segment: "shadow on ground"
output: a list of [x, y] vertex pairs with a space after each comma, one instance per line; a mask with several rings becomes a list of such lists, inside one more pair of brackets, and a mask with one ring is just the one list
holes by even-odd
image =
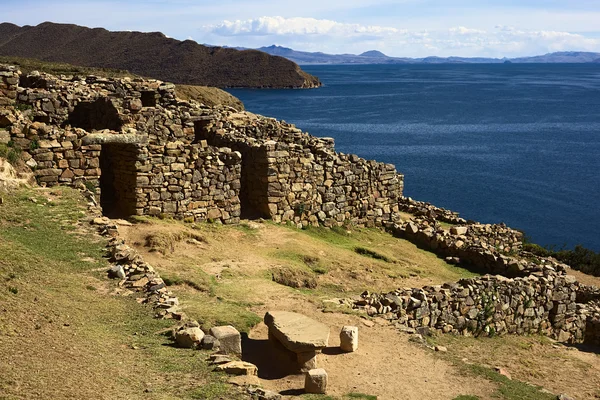
[[300, 374], [295, 354], [284, 348], [280, 343], [264, 339], [251, 339], [245, 332], [242, 336], [242, 360], [252, 363], [258, 367], [258, 375], [260, 379], [271, 380], [280, 379], [290, 375], [296, 375]]

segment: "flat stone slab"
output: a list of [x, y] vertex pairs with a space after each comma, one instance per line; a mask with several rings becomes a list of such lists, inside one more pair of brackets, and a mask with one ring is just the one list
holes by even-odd
[[321, 323], [303, 315], [296, 313], [284, 311], [270, 311], [265, 314], [264, 321], [269, 329], [269, 333], [280, 342], [289, 350], [295, 353], [302, 353], [319, 351], [328, 346], [329, 332], [329, 327]]

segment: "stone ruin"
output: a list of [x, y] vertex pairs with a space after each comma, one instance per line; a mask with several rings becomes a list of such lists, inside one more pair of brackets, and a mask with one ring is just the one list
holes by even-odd
[[[403, 176], [397, 173], [394, 166], [335, 152], [332, 138], [315, 138], [287, 123], [226, 107], [209, 107], [196, 102], [177, 100], [174, 84], [145, 79], [56, 76], [35, 72], [23, 76], [16, 67], [0, 65], [0, 143], [10, 143], [24, 150], [22, 156], [40, 184], [49, 186], [61, 184], [88, 188], [98, 195], [103, 213], [111, 218], [138, 215], [168, 216], [191, 221], [215, 220], [227, 224], [238, 223], [241, 218], [262, 218], [303, 227], [311, 225], [336, 226], [347, 224], [384, 227], [391, 232], [443, 257], [450, 263], [461, 263], [498, 276], [488, 276], [437, 287], [407, 288], [384, 294], [366, 294], [353, 305], [373, 315], [380, 314], [410, 329], [423, 328], [460, 334], [544, 333], [566, 342], [600, 342], [600, 291], [572, 281], [566, 274], [568, 266], [522, 252], [522, 234], [503, 225], [480, 224], [460, 218], [457, 213], [403, 197]], [[411, 220], [403, 220], [400, 212], [411, 212]], [[450, 229], [443, 228], [439, 222], [454, 224]]]
[[240, 218], [263, 218], [305, 226], [310, 224], [330, 226], [351, 223], [372, 226], [391, 220], [398, 209], [398, 199], [402, 196], [403, 176], [398, 174], [394, 166], [334, 152], [333, 139], [313, 137], [289, 124], [227, 107], [211, 108], [193, 101], [180, 101], [175, 97], [175, 85], [155, 80], [55, 76], [37, 73], [23, 75], [14, 67], [2, 66], [4, 105], [15, 103], [20, 112], [6, 108], [0, 112], [4, 127], [9, 130], [9, 139], [21, 148], [39, 183], [47, 185], [63, 184], [76, 186], [84, 184], [98, 194], [104, 214], [108, 216], [161, 215], [198, 221], [217, 220], [227, 224], [239, 222]]

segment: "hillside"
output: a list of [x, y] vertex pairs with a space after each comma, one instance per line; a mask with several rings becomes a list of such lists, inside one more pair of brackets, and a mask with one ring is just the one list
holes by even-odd
[[45, 61], [64, 62], [77, 65], [124, 69], [140, 75], [182, 84], [221, 87], [307, 88], [320, 86], [319, 80], [303, 71], [295, 64], [284, 58], [270, 56], [262, 52], [251, 50], [240, 51], [227, 48], [202, 46], [191, 40], [181, 41], [169, 38], [158, 32], [149, 33], [133, 32], [111, 32], [101, 28], [92, 29], [75, 25], [46, 22], [35, 26], [19, 26], [8, 23], [0, 24], [0, 56], [15, 56], [40, 59]]
[[[556, 399], [524, 381], [584, 398], [595, 395], [600, 372], [597, 355], [557, 345], [539, 336], [519, 337], [471, 338], [456, 336], [436, 336], [430, 340], [448, 348], [448, 352], [434, 352], [417, 340], [418, 335], [403, 333], [381, 318], [361, 318], [353, 311], [336, 306], [332, 298], [351, 296], [365, 290], [377, 290], [410, 285], [432, 285], [474, 274], [452, 266], [409, 243], [374, 229], [333, 230], [321, 229], [302, 230], [268, 223], [245, 222], [240, 226], [222, 226], [208, 223], [194, 224], [140, 217], [131, 226], [122, 220], [118, 231], [160, 274], [183, 303], [187, 314], [204, 324], [229, 323], [248, 333], [243, 346], [265, 352], [266, 330], [260, 319], [265, 310], [276, 308], [302, 312], [331, 326], [333, 331], [345, 324], [357, 324], [361, 330], [361, 348], [353, 354], [324, 353], [322, 363], [332, 376], [331, 397], [299, 396], [303, 381], [302, 375], [284, 376], [262, 361], [249, 351], [243, 358], [257, 362], [261, 386], [284, 393], [284, 399], [396, 399], [399, 392], [407, 399]], [[102, 255], [106, 240], [95, 234], [83, 196], [70, 188], [36, 188], [1, 194], [4, 200], [0, 210], [0, 297], [4, 310], [0, 315], [0, 398], [14, 399], [47, 398], [214, 399], [247, 398], [221, 374], [214, 374], [204, 360], [211, 353], [205, 350], [188, 350], [174, 347], [166, 334], [177, 321], [153, 319], [151, 306], [137, 303], [140, 293], [132, 293], [105, 277], [109, 263]], [[272, 281], [273, 272], [284, 268], [316, 280], [316, 289], [295, 289]], [[388, 260], [371, 258], [355, 251], [364, 246]], [[512, 381], [482, 365], [498, 366], [512, 374]], [[566, 370], [570, 373], [557, 377], [556, 370]], [[331, 350], [335, 350], [336, 337], [333, 333]]]

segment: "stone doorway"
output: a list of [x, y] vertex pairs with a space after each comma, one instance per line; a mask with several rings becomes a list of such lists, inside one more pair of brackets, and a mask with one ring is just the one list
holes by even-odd
[[136, 214], [137, 201], [136, 188], [137, 181], [136, 162], [138, 158], [139, 151], [136, 145], [132, 144], [110, 143], [112, 144], [103, 144], [100, 153], [100, 167], [101, 171], [100, 180], [100, 204], [104, 215], [110, 218], [126, 218]]
[[268, 176], [269, 166], [265, 149], [261, 148], [247, 147], [238, 149], [242, 155], [241, 182], [239, 195], [241, 208], [241, 218], [246, 219], [255, 219], [262, 218], [271, 219], [268, 197], [268, 186], [269, 188]]

